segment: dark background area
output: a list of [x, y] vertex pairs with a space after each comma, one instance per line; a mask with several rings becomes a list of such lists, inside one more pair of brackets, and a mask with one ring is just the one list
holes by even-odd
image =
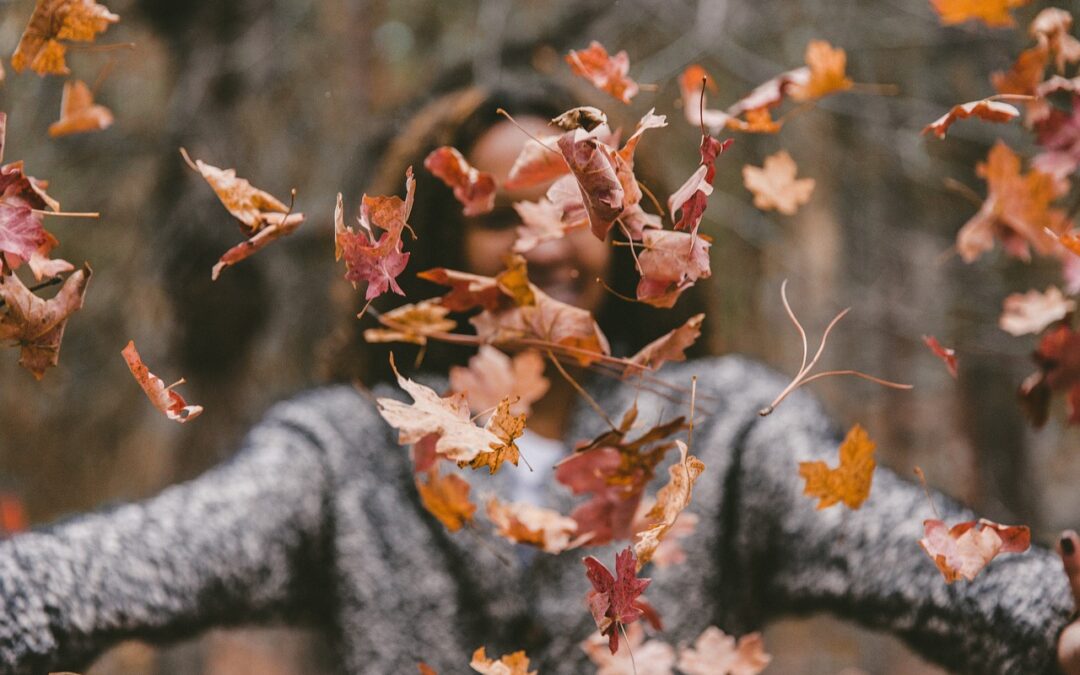
[[[39, 383], [16, 365], [16, 350], [0, 351], [0, 487], [22, 497], [35, 524], [118, 500], [140, 499], [229, 457], [245, 431], [273, 401], [320, 382], [320, 355], [347, 313], [353, 293], [331, 255], [334, 194], [356, 204], [374, 165], [369, 146], [404, 120], [403, 110], [452, 70], [489, 84], [524, 70], [538, 70], [596, 100], [626, 129], [653, 105], [672, 125], [643, 143], [659, 145], [664, 164], [649, 169], [677, 186], [696, 166], [698, 133], [681, 118], [676, 77], [686, 65], [699, 61], [718, 81], [713, 103], [724, 104], [785, 69], [801, 65], [807, 41], [821, 37], [847, 50], [850, 75], [859, 83], [896, 84], [899, 95], [842, 94], [797, 117], [776, 137], [740, 136], [721, 162], [703, 228], [715, 241], [709, 294], [714, 353], [742, 352], [794, 373], [801, 348], [780, 304], [779, 282], [789, 278], [789, 297], [813, 338], [840, 308], [854, 306], [831, 340], [825, 366], [853, 368], [916, 385], [913, 393], [888, 391], [856, 380], [827, 380], [813, 386], [842, 427], [861, 421], [877, 442], [882, 463], [906, 475], [919, 464], [933, 483], [999, 521], [1029, 523], [1044, 543], [1061, 527], [1080, 525], [1080, 432], [1065, 429], [1059, 402], [1047, 428], [1034, 433], [1022, 420], [1014, 390], [1028, 371], [1035, 337], [1013, 338], [996, 327], [1004, 296], [1055, 281], [1054, 266], [1011, 261], [995, 252], [968, 266], [949, 253], [957, 231], [977, 208], [942, 185], [949, 176], [986, 193], [973, 168], [998, 135], [1030, 156], [1031, 138], [1022, 128], [961, 122], [944, 142], [920, 137], [921, 128], [953, 104], [992, 95], [989, 73], [1007, 68], [1028, 41], [1022, 29], [942, 28], [925, 0], [672, 0], [570, 1], [114, 0], [106, 4], [123, 18], [97, 42], [135, 42], [134, 52], [74, 51], [68, 59], [75, 77], [92, 82], [111, 56], [118, 62], [97, 96], [116, 113], [116, 125], [104, 132], [51, 141], [45, 131], [58, 114], [63, 79], [8, 72], [0, 103], [9, 116], [5, 161], [23, 160], [68, 210], [102, 212], [101, 220], [53, 219], [47, 225], [63, 242], [55, 255], [95, 267], [84, 310], [69, 322], [59, 365]], [[287, 673], [320, 671], [327, 646], [302, 629], [223, 631], [163, 651], [130, 643], [108, 654], [91, 673]], [[776, 673], [835, 673], [850, 665], [873, 673], [932, 672], [891, 639], [821, 618], [782, 622], [765, 635]], [[210, 281], [209, 270], [220, 254], [239, 240], [236, 227], [202, 179], [182, 165], [178, 146], [214, 165], [234, 168], [257, 186], [283, 198], [293, 186], [307, 220], [298, 232]], [[794, 218], [760, 213], [742, 185], [741, 166], [785, 148], [817, 186], [811, 201]], [[594, 40], [630, 52], [632, 77], [658, 86], [626, 106], [596, 97], [585, 82], [571, 78], [561, 56]], [[201, 420], [179, 427], [152, 409], [119, 356], [128, 339], [134, 339], [151, 369], [167, 381], [186, 376], [185, 397], [207, 408]], [[11, 53], [33, 8], [29, 0], [2, 3], [0, 53]], [[920, 340], [933, 333], [960, 353], [960, 378], [954, 382]], [[1016, 13], [1022, 26], [1047, 3], [1037, 2]]]

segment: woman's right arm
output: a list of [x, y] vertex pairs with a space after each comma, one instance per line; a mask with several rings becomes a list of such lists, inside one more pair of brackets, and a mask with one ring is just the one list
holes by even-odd
[[99, 651], [124, 638], [164, 640], [186, 636], [210, 625], [262, 618], [287, 611], [292, 616], [318, 611], [324, 603], [327, 584], [319, 577], [328, 569], [325, 508], [330, 480], [324, 446], [341, 441], [329, 424], [320, 423], [315, 406], [292, 402], [281, 405], [249, 433], [236, 457], [192, 481], [169, 488], [153, 499], [80, 516], [0, 543], [0, 673], [40, 673], [58, 669], [82, 669]]

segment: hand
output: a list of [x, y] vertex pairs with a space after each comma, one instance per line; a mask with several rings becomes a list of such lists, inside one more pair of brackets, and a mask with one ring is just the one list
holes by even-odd
[[[1080, 537], [1075, 531], [1070, 530], [1063, 532], [1058, 548], [1077, 608], [1080, 609]], [[1080, 620], [1074, 618], [1061, 634], [1058, 644], [1058, 659], [1063, 671], [1068, 675], [1080, 675]]]

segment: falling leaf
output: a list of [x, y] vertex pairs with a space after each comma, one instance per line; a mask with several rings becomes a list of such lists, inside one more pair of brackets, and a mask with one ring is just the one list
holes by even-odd
[[729, 125], [735, 118], [724, 111], [707, 108], [705, 88], [712, 88], [715, 92], [715, 80], [710, 77], [705, 69], [699, 65], [695, 64], [686, 68], [680, 76], [679, 81], [682, 106], [686, 120], [694, 127], [705, 127], [715, 134]]
[[509, 409], [512, 414], [530, 414], [531, 404], [543, 397], [549, 389], [550, 381], [543, 375], [545, 364], [543, 357], [536, 350], [527, 350], [516, 353], [512, 358], [490, 345], [481, 345], [476, 355], [470, 358], [467, 368], [458, 366], [451, 367], [449, 374], [450, 387], [453, 391], [465, 394], [470, 408], [479, 411], [493, 408], [503, 399], [509, 397], [518, 399]]
[[419, 673], [419, 675], [437, 675], [437, 671], [436, 671], [425, 663], [420, 661], [417, 665]]
[[571, 223], [564, 220], [564, 208], [545, 197], [536, 202], [523, 201], [515, 202], [513, 206], [523, 224], [517, 228], [517, 238], [512, 248], [515, 253], [526, 253], [542, 243], [563, 238], [568, 230], [581, 225], [581, 221]]
[[222, 270], [247, 258], [274, 241], [295, 231], [303, 220], [303, 214], [292, 214], [281, 217], [278, 222], [273, 222], [259, 230], [256, 234], [227, 250], [212, 268], [211, 279], [216, 281], [220, 275]]
[[1062, 320], [1076, 309], [1076, 302], [1066, 298], [1058, 288], [1051, 286], [1043, 294], [1036, 290], [1030, 290], [1026, 294], [1014, 293], [1005, 298], [1003, 305], [1003, 312], [999, 320], [1001, 329], [1015, 336], [1040, 333], [1049, 325]]
[[430, 388], [412, 381], [398, 373], [391, 358], [391, 364], [398, 383], [415, 401], [410, 405], [390, 398], [377, 398], [379, 412], [388, 423], [399, 431], [399, 442], [403, 444], [417, 443], [430, 434], [438, 434], [439, 438], [435, 445], [436, 452], [454, 461], [471, 461], [480, 453], [503, 444], [502, 440], [495, 434], [473, 423], [464, 395], [456, 394], [443, 398]]
[[416, 484], [423, 506], [451, 532], [457, 532], [464, 524], [472, 522], [477, 506], [469, 501], [470, 485], [463, 479], [455, 474], [440, 475], [437, 467], [432, 467], [427, 474], [427, 481], [416, 478]]
[[493, 175], [486, 172], [481, 172], [469, 165], [464, 156], [455, 148], [448, 146], [441, 146], [428, 154], [424, 161], [425, 168], [451, 188], [455, 197], [464, 206], [464, 216], [475, 216], [488, 213], [494, 208], [496, 185]]
[[815, 100], [831, 94], [851, 89], [854, 83], [846, 76], [846, 54], [843, 49], [834, 47], [826, 41], [814, 40], [808, 44], [805, 54], [805, 61], [809, 70], [809, 79], [804, 83], [796, 83], [790, 90], [791, 97], [797, 101]]
[[954, 349], [943, 347], [935, 337], [923, 335], [922, 339], [931, 352], [945, 363], [947, 370], [954, 379], [958, 377], [958, 370], [956, 353]]
[[636, 148], [646, 130], [667, 127], [666, 116], [654, 114], [654, 109], [650, 109], [640, 120], [635, 131], [620, 150], [614, 156], [616, 174], [623, 189], [623, 209], [619, 219], [632, 240], [640, 240], [645, 227], [660, 227], [659, 217], [648, 214], [641, 208], [640, 203], [643, 197], [643, 192], [634, 174], [634, 165]]
[[1054, 56], [1057, 72], [1063, 72], [1067, 65], [1080, 61], [1080, 41], [1071, 35], [1073, 24], [1073, 16], [1068, 11], [1058, 8], [1050, 7], [1042, 10], [1032, 22], [1029, 28], [1029, 33]]
[[65, 82], [61, 101], [61, 110], [60, 119], [49, 126], [48, 133], [52, 138], [74, 134], [104, 130], [113, 124], [113, 116], [110, 110], [104, 106], [94, 103], [92, 93], [87, 85], [80, 80], [70, 80]]
[[616, 577], [599, 560], [592, 556], [585, 557], [586, 575], [592, 586], [586, 597], [586, 603], [601, 634], [607, 636], [609, 649], [613, 655], [619, 650], [619, 628], [632, 623], [644, 616], [657, 630], [661, 629], [659, 617], [649, 604], [639, 597], [652, 580], [637, 578], [636, 560], [632, 549], [628, 547], [616, 555]]
[[52, 277], [75, 270], [74, 265], [67, 261], [60, 259], [53, 259], [49, 257], [51, 251], [60, 243], [50, 232], [42, 230], [45, 240], [31, 255], [27, 263], [36, 279], [40, 280], [47, 277]]
[[1002, 102], [983, 99], [954, 106], [950, 111], [924, 128], [922, 134], [933, 132], [939, 139], [944, 139], [948, 130], [956, 121], [975, 117], [986, 121], [1003, 123], [1018, 118], [1021, 112], [1013, 106]]
[[459, 467], [463, 469], [467, 465], [474, 469], [488, 468], [490, 476], [497, 473], [503, 462], [507, 461], [517, 467], [520, 454], [515, 442], [525, 431], [525, 414], [514, 415], [510, 411], [515, 399], [508, 397], [500, 401], [494, 413], [490, 418], [484, 428], [498, 438], [499, 442], [490, 446], [488, 450], [480, 452], [470, 461], [459, 461]]
[[564, 112], [551, 120], [551, 124], [565, 131], [569, 131], [580, 128], [590, 132], [602, 125], [607, 125], [607, 118], [605, 113], [597, 108], [590, 106], [580, 106]]
[[0, 318], [0, 341], [18, 344], [21, 348], [20, 365], [31, 372], [38, 381], [42, 378], [47, 368], [56, 366], [63, 335], [67, 321], [71, 314], [82, 308], [84, 297], [92, 272], [87, 264], [67, 278], [60, 290], [53, 298], [46, 300], [32, 293], [15, 274], [0, 277], [0, 298], [6, 303], [7, 311]]
[[21, 73], [27, 66], [40, 75], [53, 74], [67, 74], [69, 70], [65, 62], [67, 46], [60, 40], [91, 42], [110, 25], [119, 21], [119, 16], [110, 12], [106, 7], [91, 0], [37, 0], [35, 8], [11, 59], [12, 68]]
[[646, 230], [643, 235], [642, 252], [637, 255], [641, 277], [636, 290], [637, 300], [653, 306], [664, 308], [672, 307], [683, 292], [698, 280], [711, 276], [709, 256], [710, 243], [702, 237], [685, 232], [662, 230]]
[[[701, 335], [701, 326], [705, 318], [705, 314], [698, 314], [691, 317], [681, 326], [651, 342], [629, 359], [632, 364], [653, 370], [657, 370], [664, 362], [680, 362], [686, 359], [685, 350], [691, 347]], [[640, 369], [628, 365], [624, 371], [624, 376], [639, 372]]]
[[645, 517], [652, 523], [647, 529], [637, 532], [633, 548], [639, 570], [652, 559], [653, 555], [663, 539], [675, 524], [680, 514], [689, 506], [694, 483], [706, 467], [704, 463], [688, 453], [687, 445], [681, 441], [675, 441], [680, 453], [680, 461], [669, 468], [669, 482], [657, 492], [656, 503]]
[[707, 135], [703, 135], [699, 148], [701, 159], [700, 165], [687, 181], [668, 198], [668, 207], [673, 219], [677, 212], [681, 215], [674, 225], [675, 230], [684, 231], [696, 234], [707, 204], [707, 198], [712, 192], [712, 185], [715, 175], [715, 162], [718, 156], [734, 143], [732, 139], [722, 141]]
[[487, 514], [497, 529], [497, 534], [513, 542], [535, 546], [548, 553], [556, 554], [568, 549], [578, 526], [576, 521], [555, 511], [525, 503], [503, 503], [493, 497], [487, 504]]
[[496, 309], [504, 297], [494, 278], [443, 268], [435, 268], [417, 273], [418, 277], [452, 289], [438, 301], [451, 311], [466, 311], [478, 306], [488, 309]]
[[1035, 95], [1044, 78], [1044, 73], [1049, 61], [1049, 49], [1044, 45], [1038, 45], [1020, 53], [1017, 59], [1008, 71], [992, 73], [991, 80], [995, 89], [999, 94], [1028, 96]]
[[606, 240], [608, 232], [624, 207], [624, 191], [618, 177], [615, 151], [580, 128], [566, 133], [558, 139], [557, 145], [577, 181], [586, 209], [593, 234], [602, 241]]
[[709, 626], [696, 640], [693, 647], [684, 647], [680, 649], [678, 667], [686, 675], [758, 675], [770, 662], [772, 657], [764, 651], [762, 636], [756, 632], [741, 636], [736, 644], [735, 639], [714, 626]]
[[1065, 325], [1061, 325], [1044, 334], [1033, 356], [1038, 367], [1037, 371], [1026, 378], [1021, 385], [1019, 392], [1026, 413], [1036, 427], [1041, 427], [1047, 421], [1051, 394], [1055, 391], [1065, 391], [1069, 424], [1080, 425], [1080, 333]]
[[[338, 194], [335, 210], [335, 261], [345, 257], [347, 271], [345, 277], [354, 287], [361, 282], [368, 282], [365, 297], [369, 301], [390, 290], [400, 295], [405, 295], [396, 280], [407, 264], [410, 254], [403, 251], [402, 231], [407, 228], [414, 198], [415, 182], [410, 166], [406, 172], [406, 196], [404, 201], [397, 196], [363, 197], [358, 231], [345, 226], [341, 193]], [[384, 231], [376, 240], [375, 226]]]
[[[303, 220], [303, 214], [290, 212], [289, 207], [268, 193], [253, 187], [246, 179], [238, 178], [234, 169], [221, 169], [197, 160], [192, 160], [183, 147], [180, 151], [187, 165], [203, 176], [230, 214], [246, 227], [245, 236], [251, 237], [273, 224], [279, 229], [267, 236], [270, 241], [294, 230]], [[233, 259], [241, 259], [251, 254], [241, 255], [235, 247], [225, 254]], [[257, 250], [270, 242], [265, 240], [253, 245], [249, 240], [247, 245]], [[223, 255], [222, 266], [228, 265]]]
[[930, 0], [933, 7], [938, 14], [943, 25], [951, 25], [963, 23], [972, 20], [982, 21], [988, 26], [998, 28], [1010, 27], [1016, 24], [1008, 11], [1026, 5], [1032, 0]]
[[674, 649], [668, 644], [659, 640], [645, 641], [644, 629], [637, 622], [626, 627], [627, 649], [615, 654], [610, 653], [608, 639], [597, 632], [581, 643], [581, 647], [597, 667], [596, 675], [673, 675], [676, 658]]
[[565, 58], [573, 73], [588, 80], [598, 89], [607, 93], [624, 103], [629, 104], [631, 100], [639, 91], [638, 84], [628, 77], [629, 59], [626, 52], [622, 51], [610, 56], [602, 44], [593, 40], [586, 50], [571, 50]]
[[925, 537], [919, 540], [920, 545], [942, 573], [947, 584], [962, 578], [971, 581], [998, 553], [1018, 553], [1026, 551], [1030, 545], [1030, 529], [1026, 526], [1006, 526], [983, 519], [960, 523], [950, 528], [941, 520], [929, 519], [924, 522]]
[[1020, 158], [1000, 139], [991, 150], [985, 163], [978, 163], [976, 170], [988, 183], [988, 195], [981, 209], [962, 227], [957, 236], [957, 250], [965, 262], [972, 262], [984, 252], [993, 248], [995, 236], [1001, 240], [1006, 253], [1025, 260], [1029, 258], [1031, 248], [1044, 255], [1052, 253], [1057, 242], [1046, 230], [1056, 233], [1068, 229], [1068, 221], [1065, 212], [1050, 205], [1060, 196], [1060, 189], [1052, 177], [1034, 169], [1022, 175]]
[[799, 472], [806, 482], [804, 494], [820, 500], [816, 508], [820, 510], [841, 502], [853, 510], [860, 508], [869, 495], [876, 462], [873, 456], [876, 445], [859, 424], [855, 424], [849, 431], [839, 449], [839, 465], [834, 470], [821, 461], [799, 462]]
[[182, 378], [171, 385], [166, 386], [163, 380], [151, 373], [141, 359], [132, 340], [122, 351], [122, 355], [136, 381], [141, 387], [154, 406], [170, 419], [180, 423], [184, 423], [193, 420], [203, 412], [202, 406], [196, 405], [189, 405], [181, 395], [173, 389], [186, 381]]
[[561, 134], [556, 134], [526, 141], [508, 174], [504, 187], [509, 190], [521, 189], [549, 182], [570, 172], [570, 168], [556, 146]]
[[[37, 254], [50, 248], [51, 235], [42, 227], [42, 215], [36, 211], [50, 210], [59, 211], [60, 205], [45, 192], [48, 185], [46, 181], [39, 180], [25, 174], [22, 160], [0, 166], [0, 273], [4, 267], [14, 270]], [[0, 113], [0, 155], [1, 159], [6, 133], [6, 113]]]
[[529, 661], [524, 650], [500, 657], [497, 661], [486, 658], [485, 647], [480, 647], [474, 653], [469, 667], [483, 675], [537, 675], [537, 671], [528, 671]]
[[[650, 562], [657, 568], [664, 568], [684, 563], [687, 559], [687, 554], [678, 540], [690, 537], [696, 532], [700, 519], [695, 513], [683, 512], [668, 531], [666, 535], [654, 552]], [[657, 501], [651, 498], [642, 500], [636, 511], [631, 528], [635, 533], [650, 526], [646, 516]]]
[[387, 328], [368, 329], [363, 332], [364, 341], [375, 343], [388, 342], [405, 342], [423, 346], [427, 344], [428, 336], [451, 331], [458, 325], [456, 321], [446, 318], [451, 310], [435, 300], [424, 300], [414, 304], [406, 304], [380, 315], [378, 320]]
[[786, 215], [795, 215], [800, 205], [808, 202], [815, 186], [815, 180], [811, 178], [796, 179], [797, 167], [794, 161], [786, 151], [781, 151], [766, 158], [762, 168], [749, 165], [743, 167], [744, 186], [754, 194], [754, 205], [761, 210], [776, 210]]

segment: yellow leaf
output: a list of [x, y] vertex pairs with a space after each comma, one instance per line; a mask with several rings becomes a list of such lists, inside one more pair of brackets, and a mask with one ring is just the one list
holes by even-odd
[[939, 15], [942, 24], [947, 25], [959, 24], [971, 20], [979, 20], [991, 27], [1009, 27], [1014, 25], [1014, 21], [1008, 10], [1029, 4], [1031, 0], [931, 0], [932, 5]]
[[424, 507], [453, 533], [459, 530], [464, 524], [472, 522], [477, 506], [469, 501], [470, 485], [459, 476], [452, 474], [440, 476], [437, 467], [428, 472], [428, 479], [426, 483], [417, 479], [416, 484]]

